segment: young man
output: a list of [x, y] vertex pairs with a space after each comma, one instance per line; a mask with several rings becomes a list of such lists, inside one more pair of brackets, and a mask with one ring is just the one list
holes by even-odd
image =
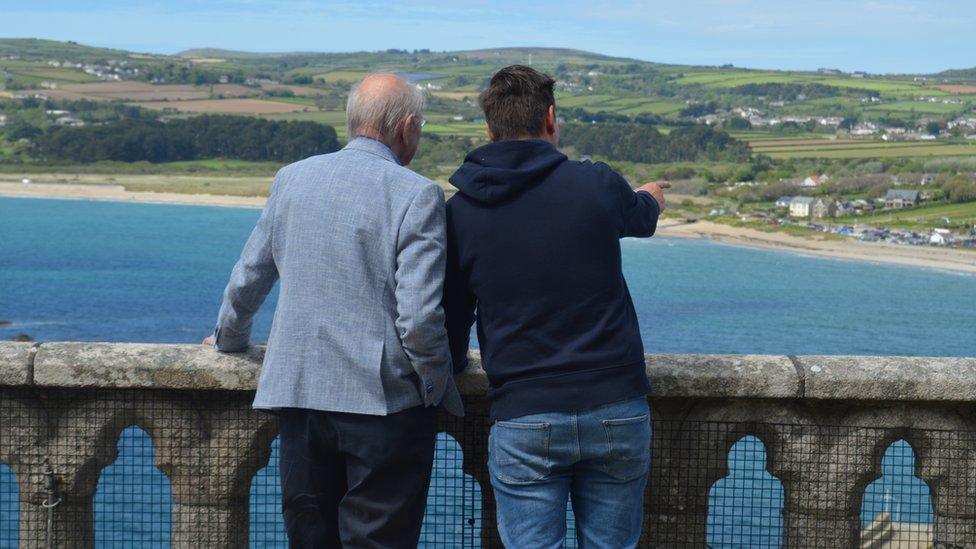
[[606, 164], [571, 161], [557, 150], [558, 138], [552, 79], [526, 66], [512, 66], [497, 72], [480, 98], [492, 143], [470, 152], [450, 181], [460, 191], [447, 203], [448, 263], [445, 285], [445, 311], [455, 368], [464, 366], [475, 310], [483, 366], [490, 380], [491, 419], [489, 463], [502, 541], [509, 547], [562, 548], [567, 497], [571, 498], [581, 547], [636, 547], [641, 530], [643, 494], [649, 469], [651, 433], [643, 348], [634, 307], [621, 270], [620, 237], [651, 237], [663, 207], [665, 182], [647, 184], [636, 191]]
[[421, 132], [423, 95], [413, 84], [393, 74], [373, 74], [351, 89], [346, 110], [348, 145], [336, 153], [312, 157], [282, 168], [276, 177], [268, 202], [230, 278], [214, 335], [203, 342], [225, 352], [242, 351], [249, 343], [251, 319], [280, 275], [281, 290], [253, 407], [278, 411], [280, 422], [280, 463], [284, 520], [291, 548], [415, 548], [419, 538], [433, 461], [438, 403], [454, 414], [462, 414], [461, 400], [453, 381], [441, 299], [445, 260], [444, 194], [434, 183], [406, 168], [417, 150]]

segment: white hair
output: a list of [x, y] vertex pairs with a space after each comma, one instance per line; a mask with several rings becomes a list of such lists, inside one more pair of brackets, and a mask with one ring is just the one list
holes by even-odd
[[369, 76], [390, 76], [399, 80], [402, 84], [383, 94], [360, 94], [362, 81], [353, 86], [349, 93], [346, 108], [346, 125], [347, 139], [365, 135], [393, 138], [399, 126], [407, 116], [412, 115], [419, 117], [424, 105], [424, 95], [421, 89], [398, 75], [386, 73], [375, 73]]

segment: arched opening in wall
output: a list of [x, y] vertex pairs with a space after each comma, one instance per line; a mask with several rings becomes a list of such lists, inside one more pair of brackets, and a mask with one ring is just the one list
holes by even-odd
[[915, 457], [913, 447], [906, 441], [900, 438], [887, 448], [882, 461], [881, 476], [865, 488], [861, 509], [862, 545], [871, 546], [911, 547], [929, 547], [933, 542], [933, 513], [930, 490], [927, 484], [915, 475]]
[[270, 458], [267, 466], [259, 470], [253, 477], [249, 493], [249, 547], [278, 547], [287, 545], [287, 537], [281, 512], [281, 490], [279, 465], [280, 447], [280, 437], [276, 437], [272, 443]]
[[457, 441], [445, 432], [437, 434], [434, 458], [434, 463], [419, 545], [421, 547], [481, 547], [482, 516], [482, 499], [481, 488], [477, 481], [463, 471], [463, 450]]
[[15, 476], [12, 470], [8, 465], [0, 463], [0, 548], [5, 549], [18, 547], [19, 539], [19, 490]]
[[709, 491], [707, 525], [707, 545], [714, 548], [727, 547], [776, 548], [781, 547], [783, 536], [783, 491], [781, 481], [766, 470], [767, 464], [765, 448], [762, 442], [754, 436], [745, 436], [734, 444], [728, 454], [728, 475], [715, 483]]
[[94, 516], [95, 544], [99, 547], [134, 547], [149, 548], [170, 546], [171, 536], [172, 493], [170, 479], [154, 466], [155, 453], [152, 438], [138, 426], [129, 426], [121, 432], [117, 445], [118, 451], [117, 460], [103, 469], [99, 478], [94, 498]]

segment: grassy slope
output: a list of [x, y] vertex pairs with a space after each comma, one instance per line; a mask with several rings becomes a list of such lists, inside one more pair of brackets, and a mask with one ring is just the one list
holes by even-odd
[[[833, 221], [840, 223], [865, 223], [921, 230], [942, 227], [965, 228], [976, 226], [976, 201], [966, 203], [944, 204], [897, 210], [880, 211], [869, 215], [855, 217], [837, 218]], [[949, 224], [946, 223], [945, 218], [949, 218]]]

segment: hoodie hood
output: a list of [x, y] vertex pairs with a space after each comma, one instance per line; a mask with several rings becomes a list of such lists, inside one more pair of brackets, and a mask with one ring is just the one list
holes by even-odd
[[463, 163], [449, 180], [461, 193], [477, 201], [489, 204], [495, 204], [509, 199], [546, 177], [567, 158], [549, 142], [537, 139], [529, 140], [509, 140], [490, 143], [468, 153]]

